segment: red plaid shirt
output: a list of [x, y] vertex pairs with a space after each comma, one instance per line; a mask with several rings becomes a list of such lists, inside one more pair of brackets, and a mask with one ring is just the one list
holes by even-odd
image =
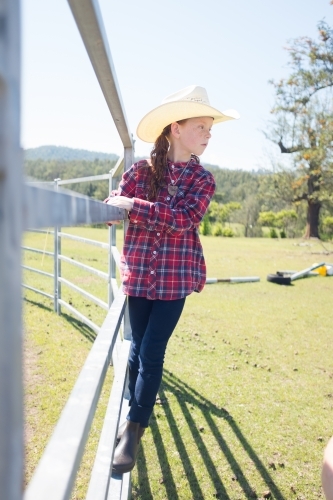
[[[185, 297], [194, 291], [200, 292], [203, 288], [206, 280], [206, 268], [198, 232], [198, 226], [206, 212], [215, 190], [215, 182], [212, 175], [192, 158], [186, 168], [186, 163], [175, 163], [168, 161], [169, 168], [165, 175], [166, 186], [159, 190], [156, 202], [147, 201], [149, 167], [146, 161], [139, 161], [124, 173], [118, 189], [114, 194], [134, 198], [134, 205], [129, 215], [130, 221], [121, 258], [121, 271], [124, 293], [133, 296], [145, 297], [149, 299], [173, 300]], [[169, 195], [167, 186], [173, 179], [179, 188], [175, 196]]]

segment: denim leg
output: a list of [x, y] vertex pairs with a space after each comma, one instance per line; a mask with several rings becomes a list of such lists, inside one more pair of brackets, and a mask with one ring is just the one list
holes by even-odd
[[[185, 302], [185, 298], [171, 301], [156, 300], [150, 302], [151, 308], [146, 328], [143, 336], [136, 333], [136, 339], [134, 342], [133, 350], [131, 349], [130, 371], [132, 372], [130, 379], [130, 385], [134, 380], [134, 371], [138, 368], [136, 381], [130, 410], [128, 416], [129, 420], [140, 423], [142, 427], [147, 427], [153, 408], [162, 378], [164, 358], [168, 341], [181, 315]], [[144, 313], [143, 315], [146, 319], [148, 307], [144, 308], [136, 307], [129, 310], [132, 327], [132, 317]], [[131, 296], [133, 300], [129, 301], [129, 306], [138, 299]], [[141, 321], [143, 326], [144, 321], [142, 317]], [[138, 322], [135, 318], [134, 325]], [[138, 345], [140, 344], [138, 356]]]
[[147, 328], [151, 311], [154, 302], [142, 297], [136, 297], [128, 296], [128, 300], [129, 316], [132, 333], [132, 339], [131, 343], [128, 363], [129, 373], [129, 387], [130, 396], [129, 405], [131, 405], [134, 397], [136, 383], [140, 365], [139, 358], [141, 343]]

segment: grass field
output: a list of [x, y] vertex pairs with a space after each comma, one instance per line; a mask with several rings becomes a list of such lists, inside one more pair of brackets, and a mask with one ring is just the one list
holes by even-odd
[[[259, 498], [311, 500], [324, 498], [320, 487], [320, 471], [324, 446], [332, 434], [333, 400], [332, 313], [333, 278], [313, 277], [300, 280], [287, 288], [266, 282], [266, 274], [285, 269], [300, 270], [316, 262], [333, 260], [332, 247], [313, 241], [202, 237], [209, 277], [260, 276], [259, 283], [207, 285], [202, 293], [188, 297], [184, 313], [170, 342], [166, 357], [164, 377], [150, 427], [143, 440], [137, 466], [133, 472], [133, 500], [197, 500], [214, 498], [236, 500]], [[94, 339], [94, 334], [67, 313], [59, 317], [53, 313], [51, 301], [31, 292], [25, 292], [24, 310], [25, 326], [27, 473], [29, 479]], [[112, 376], [111, 369], [73, 496], [75, 500], [83, 499]], [[107, 267], [106, 251], [64, 240], [63, 253], [105, 271]], [[92, 277], [72, 266], [63, 264], [63, 275], [106, 301], [106, 283], [96, 277]], [[96, 323], [101, 324], [105, 313], [63, 287], [64, 296]], [[26, 245], [52, 249], [52, 236], [31, 234], [26, 237]], [[81, 228], [69, 230], [89, 238], [107, 241], [107, 231], [101, 229]], [[52, 284], [45, 278], [26, 272], [26, 282], [52, 293]], [[25, 253], [26, 265], [42, 266], [42, 255]], [[45, 256], [42, 269], [52, 272], [52, 265]]]

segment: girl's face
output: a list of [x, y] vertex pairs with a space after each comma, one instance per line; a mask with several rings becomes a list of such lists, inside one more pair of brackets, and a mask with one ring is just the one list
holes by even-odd
[[200, 156], [205, 150], [211, 137], [211, 128], [213, 124], [213, 118], [209, 117], [200, 117], [196, 118], [190, 118], [180, 123], [176, 122], [171, 125], [171, 136], [174, 136], [178, 145], [183, 151], [184, 153], [193, 154]]

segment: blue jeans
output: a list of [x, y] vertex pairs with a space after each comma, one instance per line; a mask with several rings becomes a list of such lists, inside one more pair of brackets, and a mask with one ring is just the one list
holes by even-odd
[[168, 341], [181, 315], [186, 298], [175, 300], [151, 300], [141, 297], [128, 296], [129, 315], [132, 332], [132, 339], [129, 358], [129, 376], [130, 410], [127, 419], [139, 423], [143, 427], [148, 427], [150, 418], [162, 378], [164, 358]]

